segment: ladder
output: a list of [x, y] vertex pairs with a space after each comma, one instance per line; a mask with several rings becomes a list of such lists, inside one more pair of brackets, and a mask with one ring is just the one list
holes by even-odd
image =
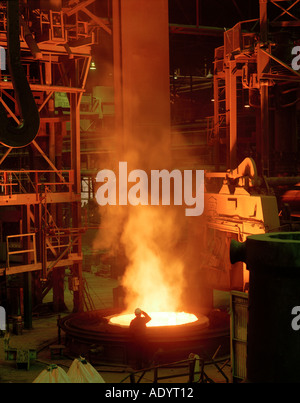
[[83, 279], [83, 302], [85, 307], [87, 311], [91, 311], [95, 310], [95, 305], [90, 295], [90, 292], [88, 284], [86, 280], [87, 279]]

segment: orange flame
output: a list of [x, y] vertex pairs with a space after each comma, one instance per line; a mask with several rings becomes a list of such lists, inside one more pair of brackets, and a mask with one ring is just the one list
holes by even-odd
[[140, 208], [135, 207], [135, 214], [130, 215], [125, 229], [122, 238], [130, 263], [122, 280], [122, 285], [127, 289], [127, 308], [126, 312], [133, 312], [135, 308], [139, 307], [146, 312], [176, 312], [180, 310], [181, 298], [181, 291], [184, 284], [183, 269], [183, 264], [176, 255], [176, 243], [178, 240], [178, 234], [176, 230], [176, 215], [168, 213], [164, 214], [163, 209], [144, 206]]
[[[183, 312], [150, 312], [151, 321], [147, 323], [147, 327], [173, 326], [183, 325], [189, 323], [195, 323], [198, 319], [194, 314], [190, 314]], [[110, 318], [109, 322], [112, 324], [128, 327], [131, 321], [135, 316], [131, 314], [125, 314], [123, 315], [115, 316]], [[205, 318], [206, 322], [209, 320]]]

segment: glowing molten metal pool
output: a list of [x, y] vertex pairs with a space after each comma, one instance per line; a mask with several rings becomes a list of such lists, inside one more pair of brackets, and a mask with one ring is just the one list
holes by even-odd
[[[175, 326], [182, 325], [195, 322], [199, 320], [199, 318], [193, 314], [182, 312], [152, 312], [148, 315], [153, 319], [147, 323], [147, 327]], [[131, 320], [134, 319], [134, 315], [130, 314], [123, 314], [109, 318], [109, 323], [115, 325], [129, 327]], [[202, 320], [206, 319], [203, 316]]]
[[[190, 353], [200, 351], [204, 346], [207, 354], [212, 357], [218, 347], [222, 344], [222, 354], [227, 355], [230, 350], [229, 339], [229, 329], [228, 316], [226, 312], [226, 322], [217, 315], [205, 316], [199, 312], [194, 314], [174, 311], [155, 313], [150, 309], [146, 312], [153, 318], [149, 323], [147, 335], [151, 353], [160, 352], [160, 359], [166, 363], [173, 361], [186, 359]], [[129, 365], [136, 359], [129, 328], [130, 321], [136, 316], [130, 311], [122, 311], [112, 308], [71, 314], [59, 320], [60, 329], [66, 333], [68, 349], [75, 355], [88, 356], [95, 345], [103, 347], [98, 357], [100, 361], [114, 362]]]

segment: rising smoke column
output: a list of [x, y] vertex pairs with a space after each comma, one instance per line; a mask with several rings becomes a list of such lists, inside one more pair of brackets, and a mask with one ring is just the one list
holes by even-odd
[[[150, 171], [155, 169], [172, 171], [170, 116], [169, 41], [168, 0], [143, 1], [139, 0], [127, 0], [122, 2], [114, 2], [114, 28], [117, 33], [114, 37], [115, 58], [114, 63], [116, 118], [116, 136], [119, 148], [113, 161], [116, 172], [119, 161], [128, 162], [128, 172], [134, 169], [144, 170], [150, 178]], [[181, 303], [181, 296], [185, 283], [183, 260], [180, 251], [179, 244], [185, 230], [186, 222], [183, 209], [157, 206], [109, 206], [101, 209], [101, 223], [105, 230], [101, 232], [95, 241], [95, 248], [106, 248], [117, 254], [120, 250], [124, 249], [128, 263], [121, 283], [126, 291], [127, 309], [131, 311], [138, 306], [145, 310], [178, 310]]]
[[176, 227], [176, 212], [162, 207], [144, 206], [132, 209], [132, 214], [130, 214], [122, 235], [122, 239], [129, 262], [124, 276], [122, 280], [122, 284], [127, 291], [127, 310], [132, 311], [138, 306], [142, 306], [144, 310], [152, 312], [176, 311], [180, 309], [181, 301], [181, 294], [184, 284], [184, 268], [183, 263], [180, 258], [176, 253], [177, 245], [179, 241], [180, 233]]

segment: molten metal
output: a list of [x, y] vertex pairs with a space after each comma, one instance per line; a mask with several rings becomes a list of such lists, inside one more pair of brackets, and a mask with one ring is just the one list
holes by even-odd
[[[193, 314], [182, 312], [152, 312], [148, 314], [152, 319], [147, 325], [147, 327], [176, 326], [195, 322], [199, 320], [199, 318]], [[129, 327], [131, 320], [135, 317], [131, 314], [121, 314], [123, 315], [114, 316], [109, 318], [109, 323], [114, 325], [118, 325], [126, 327]], [[203, 316], [203, 320], [205, 319], [209, 320]]]

